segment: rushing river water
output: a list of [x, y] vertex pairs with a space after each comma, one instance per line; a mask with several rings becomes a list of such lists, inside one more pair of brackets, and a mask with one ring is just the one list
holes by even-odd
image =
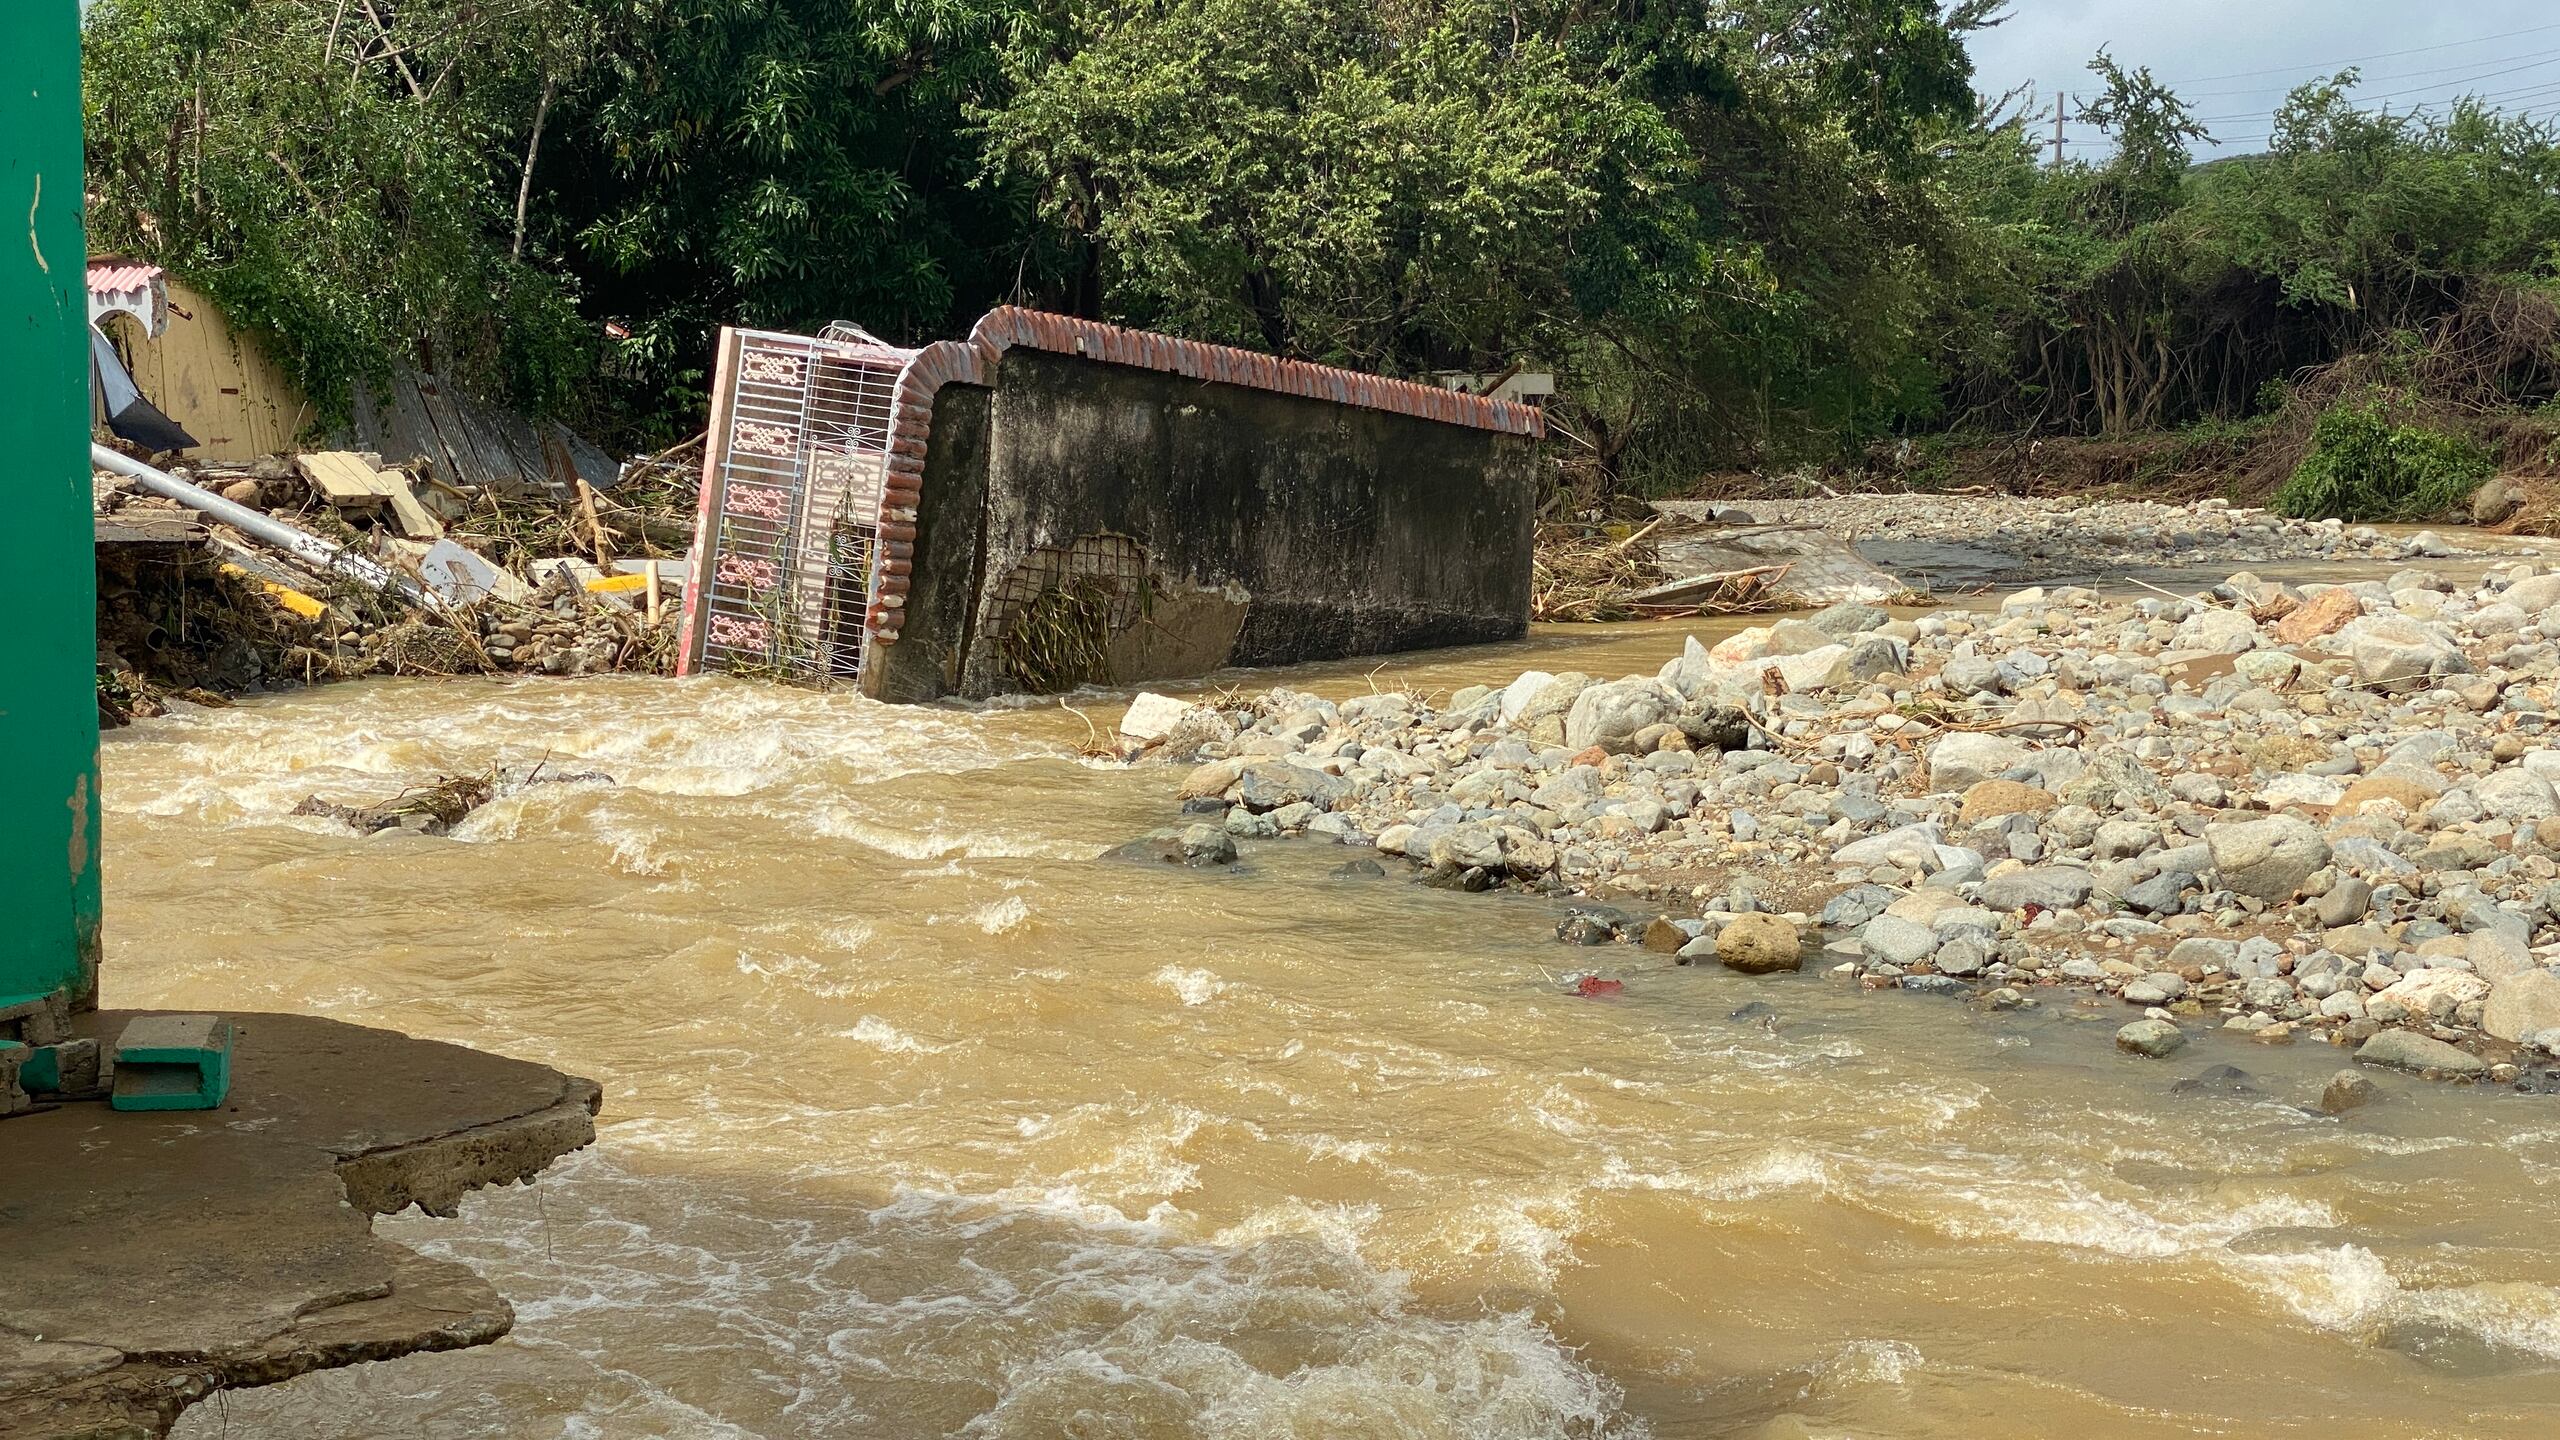
[[[1143, 868], [1097, 857], [1171, 816], [1174, 773], [1080, 761], [1085, 724], [1060, 710], [913, 710], [735, 682], [344, 684], [146, 723], [108, 739], [109, 1004], [311, 1011], [532, 1057], [604, 1083], [601, 1141], [530, 1187], [479, 1194], [457, 1220], [385, 1219], [387, 1234], [485, 1273], [518, 1307], [518, 1332], [500, 1346], [316, 1376], [228, 1400], [233, 1433], [297, 1437], [1540, 1436], [2521, 1436], [2560, 1420], [2560, 1100], [2387, 1082], [2389, 1100], [2340, 1122], [2298, 1109], [2341, 1052], [2205, 1039], [2165, 1066], [2111, 1052], [2120, 1005], [1996, 1015], [1925, 997], [1858, 994], [1819, 974], [1758, 981], [1637, 952], [1560, 949], [1547, 905], [1331, 874], [1348, 852], [1303, 841], [1248, 846], [1242, 874]], [[372, 799], [429, 776], [543, 758], [616, 784], [540, 786], [489, 805], [451, 838], [353, 837], [287, 814], [305, 794]], [[1383, 676], [1437, 690], [1526, 669], [1651, 670], [1682, 632], [1642, 627], [1398, 662]], [[1617, 1000], [1566, 998], [1549, 973], [1598, 957], [1629, 982]], [[2172, 1093], [2173, 1083], [2220, 1061], [2249, 1069], [2259, 1094]], [[1280, 676], [1337, 697], [1368, 688], [1361, 667]], [[226, 1417], [205, 1405], [180, 1433], [216, 1436]]]

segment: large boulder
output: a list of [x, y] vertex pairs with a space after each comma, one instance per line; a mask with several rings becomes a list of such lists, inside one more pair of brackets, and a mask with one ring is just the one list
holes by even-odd
[[1942, 737], [1927, 753], [1930, 789], [1939, 792], [1962, 792], [1982, 782], [1993, 779], [2025, 762], [2028, 752], [2018, 743], [1990, 734], [1955, 732]]
[[1565, 720], [1563, 744], [1577, 752], [1595, 746], [1610, 753], [1624, 753], [1630, 749], [1632, 737], [1646, 728], [1668, 722], [1677, 715], [1682, 705], [1678, 696], [1667, 687], [1652, 679], [1633, 678], [1586, 687], [1576, 697]]
[[2472, 667], [2460, 649], [2438, 628], [2401, 616], [2383, 615], [2357, 618], [2338, 632], [2336, 644], [2348, 655], [2360, 682], [2386, 691], [2401, 692], [2422, 688], [2441, 677], [2470, 673]]
[[2273, 903], [2292, 900], [2306, 880], [2330, 859], [2329, 847], [2316, 828], [2293, 816], [2272, 816], [2263, 820], [2209, 825], [2205, 837], [2214, 867], [2223, 885], [2236, 892]]
[[2356, 1053], [2357, 1062], [2422, 1073], [2433, 1072], [2462, 1076], [2478, 1075], [2488, 1069], [2484, 1060], [2445, 1042], [2410, 1030], [2386, 1029], [2366, 1040]]
[[1798, 970], [1801, 966], [1802, 940], [1794, 924], [1783, 917], [1764, 913], [1744, 913], [1727, 922], [1715, 937], [1714, 948], [1717, 959], [1728, 968], [1746, 974], [1758, 975]]
[[2474, 491], [2470, 503], [2470, 517], [2473, 524], [2481, 526], [2495, 525], [2514, 515], [2526, 503], [2527, 495], [2523, 486], [2509, 476], [2492, 476]]
[[2373, 1002], [2391, 1001], [2413, 1016], [2438, 1025], [2448, 1022], [2461, 1005], [2487, 998], [2491, 984], [2472, 972], [2448, 968], [2426, 968], [2409, 974], [2371, 997]]
[[2538, 614], [2560, 603], [2560, 572], [2528, 577], [2511, 586], [2500, 598], [2529, 613]]
[[2539, 968], [2502, 976], [2491, 983], [2480, 1027], [2494, 1038], [2518, 1043], [2531, 1036], [2560, 1027], [2560, 977]]

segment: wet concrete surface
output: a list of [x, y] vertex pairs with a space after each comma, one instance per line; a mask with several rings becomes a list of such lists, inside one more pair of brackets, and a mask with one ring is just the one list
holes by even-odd
[[[491, 1342], [513, 1325], [509, 1306], [466, 1267], [427, 1259], [372, 1232], [372, 1216], [412, 1206], [449, 1214], [468, 1188], [530, 1178], [557, 1157], [592, 1142], [598, 1087], [541, 1065], [305, 1015], [236, 1014], [232, 1090], [222, 1107], [204, 1111], [119, 1112], [89, 1101], [9, 1120], [0, 1133], [0, 1273], [10, 1275], [8, 1324], [0, 1326], [0, 1435], [159, 1435], [184, 1407], [219, 1389], [270, 1383], [315, 1369]], [[81, 1030], [110, 1042], [136, 1011], [85, 1016]]]

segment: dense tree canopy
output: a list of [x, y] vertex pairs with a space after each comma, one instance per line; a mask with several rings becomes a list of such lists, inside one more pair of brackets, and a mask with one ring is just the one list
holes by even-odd
[[2464, 383], [2476, 404], [2548, 401], [2560, 244], [2560, 146], [2549, 126], [2468, 106], [2421, 118], [2358, 107], [2352, 72], [2295, 93], [2265, 154], [2195, 166], [2203, 126], [2156, 78], [2101, 56], [2084, 116], [2113, 139], [2106, 159], [2049, 166], [2017, 111], [1977, 97], [1965, 45], [1997, 0], [593, 0], [101, 0], [89, 33], [90, 187], [98, 243], [168, 262], [267, 335], [326, 408], [399, 356], [633, 441], [692, 429], [711, 328], [729, 322], [811, 327], [839, 317], [906, 340], [950, 335], [1005, 298], [1393, 374], [1532, 366], [1560, 372], [1559, 456], [1625, 484], [1675, 484], [1711, 467], [1843, 455], [1876, 438], [1950, 427], [2099, 435], [2249, 416], [2312, 369], [2368, 352], [2435, 355], [2402, 377]]

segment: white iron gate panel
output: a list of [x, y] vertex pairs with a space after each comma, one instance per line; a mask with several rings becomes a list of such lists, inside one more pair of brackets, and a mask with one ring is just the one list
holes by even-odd
[[830, 681], [858, 680], [864, 658], [866, 616], [879, 573], [878, 527], [896, 378], [913, 352], [889, 347], [846, 325], [817, 338], [762, 331], [738, 331], [714, 411], [726, 417], [707, 482], [697, 540], [698, 597], [691, 598], [700, 668]]

